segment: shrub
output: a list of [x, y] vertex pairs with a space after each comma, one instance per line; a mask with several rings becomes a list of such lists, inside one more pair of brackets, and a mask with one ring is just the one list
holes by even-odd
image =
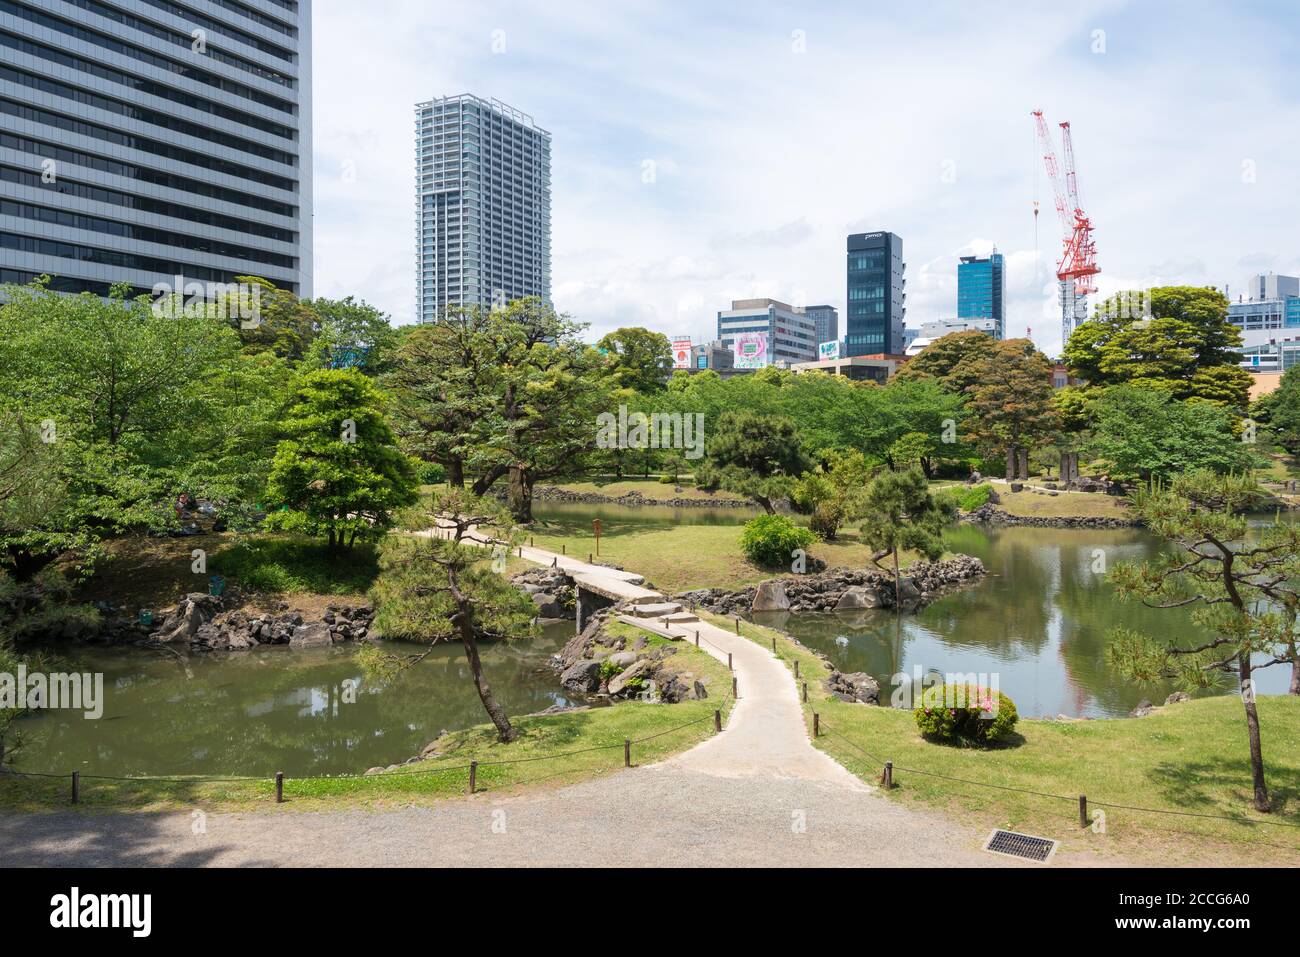
[[941, 740], [965, 742], [982, 745], [1006, 740], [1013, 732], [1018, 719], [1016, 707], [1009, 697], [998, 691], [995, 703], [992, 690], [973, 685], [943, 684], [923, 689], [919, 706], [914, 709], [914, 716], [919, 731], [924, 737]]
[[418, 483], [424, 485], [440, 485], [446, 481], [446, 471], [444, 467], [437, 463], [420, 461], [416, 466]]
[[989, 502], [992, 490], [988, 484], [982, 484], [971, 487], [961, 486], [947, 488], [937, 496], [965, 512], [971, 512], [981, 507]]
[[762, 515], [745, 524], [741, 539], [742, 548], [747, 558], [756, 565], [767, 567], [781, 567], [790, 565], [793, 550], [808, 548], [815, 540], [815, 535], [808, 529], [799, 526], [784, 515]]

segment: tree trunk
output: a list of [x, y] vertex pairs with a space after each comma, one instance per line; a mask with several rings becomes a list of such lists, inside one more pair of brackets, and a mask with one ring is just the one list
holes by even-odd
[[462, 459], [457, 458], [449, 462], [445, 467], [449, 487], [464, 489], [464, 465]]
[[893, 566], [895, 593], [894, 597], [895, 601], [895, 610], [897, 615], [901, 615], [901, 585], [899, 565], [899, 558], [898, 547], [893, 548]]
[[474, 496], [484, 496], [500, 477], [505, 474], [508, 469], [504, 466], [496, 465], [481, 473], [472, 486], [471, 491]]
[[473, 626], [473, 614], [469, 602], [458, 602], [460, 609], [458, 615], [459, 627], [467, 661], [474, 679], [476, 689], [485, 710], [498, 732], [499, 740], [503, 743], [511, 743], [519, 736], [513, 728], [505, 711], [496, 700], [483, 674]]
[[533, 519], [531, 510], [533, 481], [522, 466], [511, 466], [508, 504], [512, 517], [517, 523], [524, 524], [531, 523]]
[[769, 497], [760, 495], [754, 495], [753, 498], [764, 510], [766, 514], [770, 515], [775, 514], [775, 509]]
[[1246, 651], [1239, 656], [1239, 668], [1241, 684], [1241, 694], [1246, 713], [1249, 736], [1249, 747], [1254, 796], [1254, 806], [1257, 811], [1268, 812], [1272, 809], [1265, 780], [1260, 731], [1251, 671], [1250, 653]]

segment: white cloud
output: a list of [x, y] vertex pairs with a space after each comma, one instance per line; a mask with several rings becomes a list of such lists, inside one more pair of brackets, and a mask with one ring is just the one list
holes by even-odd
[[[1060, 344], [1052, 269], [1061, 244], [1029, 112], [1042, 106], [1051, 122], [1072, 120], [1085, 203], [1096, 224], [1102, 291], [1149, 280], [1239, 286], [1260, 261], [1280, 271], [1300, 269], [1293, 237], [1300, 183], [1300, 108], [1295, 101], [1296, 71], [1274, 20], [1243, 12], [1115, 2], [1071, 5], [936, 3], [915, 11], [832, 4], [775, 4], [741, 10], [666, 3], [437, 4], [394, 0], [367, 17], [340, 3], [316, 5], [316, 285], [320, 295], [356, 293], [410, 322], [414, 287], [413, 103], [437, 95], [465, 92], [497, 97], [536, 117], [553, 135], [553, 294], [558, 307], [592, 324], [592, 335], [631, 323], [707, 338], [730, 299], [757, 296], [844, 306], [844, 236], [851, 231], [890, 229], [904, 237], [911, 323], [954, 313], [956, 256], [997, 245], [1008, 260], [1009, 334], [1028, 327], [1049, 352]], [[1093, 29], [1106, 29], [1106, 54], [1091, 53]], [[506, 53], [491, 52], [495, 29], [504, 30]], [[806, 53], [792, 52], [794, 30], [804, 30]], [[1035, 255], [1034, 186], [1042, 206]], [[1242, 161], [1254, 161], [1255, 182], [1242, 182]], [[655, 160], [654, 183], [642, 181], [646, 159]], [[1277, 35], [1277, 50], [1259, 41]]]

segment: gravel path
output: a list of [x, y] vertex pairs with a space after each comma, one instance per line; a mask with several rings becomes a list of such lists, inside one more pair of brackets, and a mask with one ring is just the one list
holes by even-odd
[[383, 866], [481, 865], [786, 866], [871, 865], [994, 866], [1015, 862], [979, 851], [985, 835], [933, 814], [893, 804], [810, 744], [792, 674], [769, 651], [748, 639], [700, 621], [676, 629], [691, 642], [698, 627], [702, 648], [725, 662], [731, 653], [740, 693], [723, 733], [662, 763], [614, 773], [585, 783], [506, 796], [487, 793], [420, 808], [295, 812], [292, 805], [240, 814], [54, 814], [0, 817], [0, 866], [183, 866], [188, 865]]

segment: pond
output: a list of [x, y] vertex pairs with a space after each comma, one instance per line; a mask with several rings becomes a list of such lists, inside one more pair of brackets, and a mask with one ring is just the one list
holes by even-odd
[[[183, 661], [144, 649], [83, 646], [72, 653], [65, 644], [55, 649], [80, 670], [104, 673], [104, 714], [97, 720], [86, 720], [80, 712], [50, 710], [17, 723], [24, 742], [15, 767], [28, 771], [122, 775], [273, 775], [278, 769], [293, 777], [357, 772], [402, 761], [418, 752], [442, 732], [487, 722], [459, 643], [436, 646], [425, 660], [391, 679], [368, 678], [354, 660], [352, 646], [295, 650], [279, 646], [226, 655], [194, 655]], [[511, 715], [520, 715], [570, 703], [546, 661], [573, 633], [572, 621], [547, 627], [540, 638], [527, 642], [483, 646], [484, 670], [494, 693]], [[403, 655], [425, 650], [420, 646], [387, 642], [383, 650]]]
[[[895, 689], [893, 675], [919, 672], [997, 674], [1000, 690], [1009, 695], [1025, 717], [1110, 717], [1126, 715], [1144, 698], [1159, 704], [1175, 687], [1166, 683], [1139, 685], [1124, 679], [1104, 661], [1108, 630], [1124, 626], [1170, 641], [1198, 635], [1188, 609], [1156, 609], [1119, 601], [1099, 570], [1119, 562], [1152, 559], [1166, 546], [1142, 529], [1077, 529], [959, 526], [945, 534], [949, 549], [979, 557], [991, 573], [983, 582], [948, 593], [913, 615], [897, 616], [888, 611], [806, 614], [771, 613], [754, 616], [758, 622], [780, 627], [831, 658], [841, 671], [865, 671], [881, 682], [882, 700]], [[1284, 665], [1255, 673], [1259, 694], [1286, 694], [1289, 671]]]

